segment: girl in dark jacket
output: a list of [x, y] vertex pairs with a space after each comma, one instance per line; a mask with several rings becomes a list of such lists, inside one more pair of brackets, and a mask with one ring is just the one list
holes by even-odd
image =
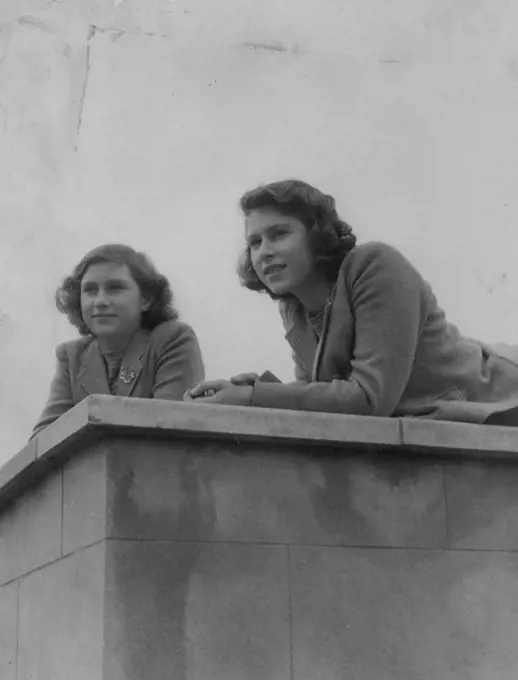
[[192, 328], [178, 319], [178, 312], [173, 308], [172, 295], [168, 280], [158, 272], [147, 256], [124, 245], [113, 244], [99, 247], [86, 254], [56, 292], [56, 306], [79, 331], [80, 338], [59, 345], [57, 349], [57, 364], [47, 403], [33, 431], [34, 436], [90, 394], [108, 394], [146, 398], [181, 400], [185, 391], [204, 378], [204, 368], [198, 341]]

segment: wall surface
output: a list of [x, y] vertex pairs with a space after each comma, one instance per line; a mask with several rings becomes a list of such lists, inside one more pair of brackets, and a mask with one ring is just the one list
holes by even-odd
[[[90, 509], [89, 516], [74, 516], [73, 512], [89, 484], [88, 471], [96, 463], [94, 457], [86, 467], [81, 484], [71, 488], [77, 480], [73, 473], [77, 466], [74, 461], [63, 471], [60, 467], [17, 498], [15, 503], [0, 512], [0, 677], [4, 680], [67, 680], [72, 677], [78, 680], [101, 680], [103, 659], [105, 568], [105, 545], [91, 540], [88, 545], [82, 539], [85, 533], [80, 531], [70, 540], [71, 516], [75, 519], [75, 527], [92, 527], [97, 516], [102, 521], [102, 503]], [[69, 499], [72, 489], [76, 498], [75, 504]], [[97, 492], [102, 497], [102, 488]]]
[[[143, 437], [117, 436], [115, 427], [93, 445], [75, 440], [61, 466], [50, 467], [44, 480], [28, 482], [14, 504], [0, 506], [0, 677], [4, 680], [158, 680], [173, 678], [188, 680], [409, 680], [428, 678], [447, 680], [516, 680], [518, 667], [516, 632], [518, 624], [518, 466], [515, 453], [504, 459], [455, 459], [446, 447], [442, 456], [408, 455], [408, 449], [314, 446], [284, 442], [208, 440], [193, 427], [188, 440], [147, 426], [139, 415]], [[286, 420], [286, 430], [296, 436], [303, 429]]]
[[87, 249], [103, 242], [123, 241], [147, 251], [172, 281], [183, 316], [199, 333], [210, 377], [268, 368], [287, 380], [293, 371], [275, 306], [266, 298], [239, 289], [234, 262], [242, 242], [242, 223], [235, 204], [242, 191], [260, 182], [291, 176], [303, 177], [336, 196], [341, 213], [354, 225], [360, 240], [384, 239], [402, 248], [433, 284], [444, 307], [467, 334], [491, 341], [515, 342], [518, 337], [518, 271], [515, 264], [518, 241], [518, 134], [518, 3], [505, 0], [327, 0], [224, 0], [2, 0], [0, 7], [0, 385], [0, 461], [9, 458], [24, 443], [46, 397], [54, 365], [54, 346], [74, 333], [53, 308], [53, 289]]

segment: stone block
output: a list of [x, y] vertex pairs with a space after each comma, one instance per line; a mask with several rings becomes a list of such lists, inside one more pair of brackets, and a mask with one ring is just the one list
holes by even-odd
[[518, 555], [498, 553], [302, 547], [291, 547], [294, 680], [415, 680], [419, 678], [447, 680], [514, 680], [518, 667], [518, 648], [516, 644], [516, 631], [518, 627]]
[[16, 670], [18, 635], [18, 582], [14, 582], [10, 584], [0, 587], [0, 678], [3, 680], [17, 680]]
[[63, 470], [63, 553], [67, 554], [81, 548], [92, 544], [104, 538], [106, 533], [106, 469], [105, 448], [100, 444], [94, 449], [88, 449], [65, 463]]
[[16, 502], [4, 509], [0, 515], [0, 585], [61, 557], [62, 539], [62, 471], [57, 469], [50, 472], [46, 478], [17, 498]]
[[494, 464], [484, 461], [464, 461], [460, 463], [450, 463], [446, 465], [446, 486], [447, 510], [450, 546], [457, 549], [511, 550], [518, 551], [518, 464]]
[[111, 680], [163, 680], [167, 678], [226, 680], [290, 680], [289, 590], [287, 549], [279, 546], [258, 546], [231, 544], [179, 544], [150, 542], [110, 541], [107, 547], [107, 585], [104, 678]]
[[421, 459], [405, 459], [390, 452], [378, 455], [358, 455], [324, 448], [269, 446], [247, 443], [246, 448], [235, 443], [141, 440], [126, 438], [114, 443], [108, 461], [109, 487], [108, 535], [117, 538], [168, 540], [257, 542], [261, 543], [363, 545], [445, 547], [447, 540], [442, 467]]
[[20, 583], [19, 606], [20, 618], [19, 635], [18, 680], [104, 680], [102, 668], [103, 642], [104, 567], [105, 544], [99, 544], [47, 566], [25, 577]]

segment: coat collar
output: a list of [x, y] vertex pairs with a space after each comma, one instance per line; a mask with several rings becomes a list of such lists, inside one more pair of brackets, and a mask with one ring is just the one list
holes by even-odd
[[[124, 353], [121, 365], [121, 373], [126, 379], [119, 378], [115, 385], [114, 394], [118, 396], [130, 396], [137, 382], [142, 369], [141, 359], [149, 344], [150, 332], [144, 329], [139, 329], [133, 336]], [[89, 394], [110, 394], [110, 390], [103, 358], [99, 346], [98, 342], [95, 338], [88, 346], [82, 356], [82, 365], [79, 375], [79, 381], [85, 391]]]
[[316, 380], [323, 347], [327, 334], [334, 290], [326, 307], [321, 337], [318, 341], [312, 328], [308, 321], [303, 307], [296, 299], [290, 298], [280, 301], [279, 306], [281, 315], [285, 328], [285, 337], [291, 346], [293, 351], [301, 361], [307, 372], [311, 376], [312, 380]]

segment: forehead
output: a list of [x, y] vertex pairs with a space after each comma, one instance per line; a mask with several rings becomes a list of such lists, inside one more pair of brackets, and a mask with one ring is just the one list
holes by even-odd
[[100, 262], [89, 265], [82, 278], [82, 283], [89, 282], [101, 282], [109, 280], [117, 280], [132, 281], [134, 280], [130, 270], [127, 264], [107, 261], [109, 262]]
[[251, 211], [245, 218], [245, 231], [247, 236], [256, 235], [266, 232], [270, 228], [282, 225], [291, 227], [295, 229], [300, 229], [305, 230], [304, 224], [294, 217], [285, 215], [277, 210], [265, 208]]

